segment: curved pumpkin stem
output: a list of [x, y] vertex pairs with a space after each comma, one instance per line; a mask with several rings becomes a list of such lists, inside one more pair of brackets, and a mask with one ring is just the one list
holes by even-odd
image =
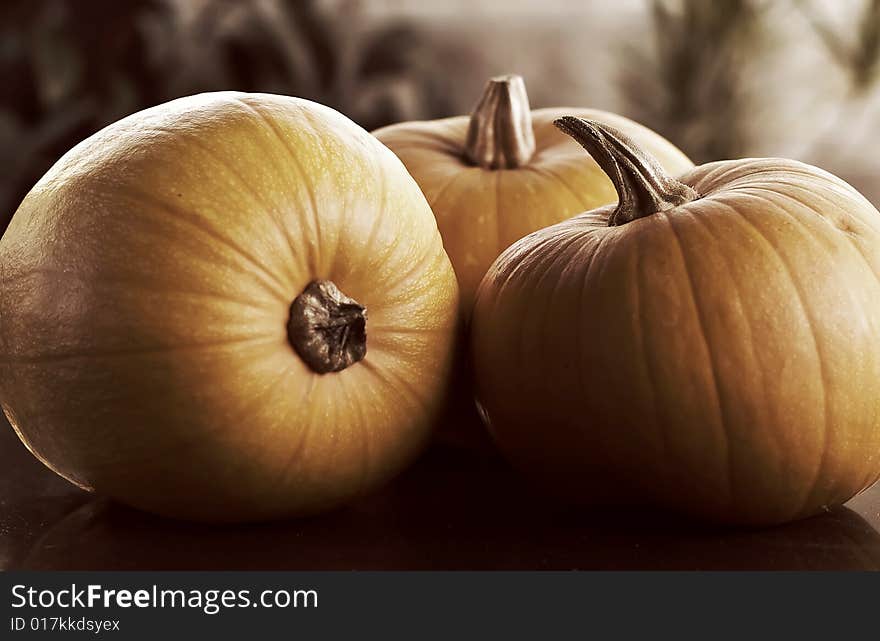
[[670, 176], [664, 171], [659, 162], [639, 147], [629, 137], [610, 126], [593, 121], [572, 116], [565, 116], [554, 121], [555, 125], [585, 148], [611, 180], [618, 195], [618, 205], [609, 218], [609, 226], [621, 225], [655, 213], [665, 211], [697, 199], [699, 195], [694, 189]]
[[468, 161], [486, 169], [514, 168], [526, 164], [535, 152], [535, 143], [530, 106], [522, 77], [517, 75], [492, 77], [486, 85], [483, 95], [471, 114], [465, 149], [465, 155]]
[[313, 371], [320, 374], [340, 371], [363, 359], [366, 354], [366, 308], [342, 293], [332, 281], [317, 280], [311, 282], [292, 303], [287, 328], [289, 342], [296, 352]]

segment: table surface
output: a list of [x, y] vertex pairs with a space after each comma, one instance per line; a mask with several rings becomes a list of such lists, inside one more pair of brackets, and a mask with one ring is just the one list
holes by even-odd
[[526, 489], [504, 463], [493, 456], [448, 446], [431, 448], [418, 463], [383, 490], [348, 507], [320, 517], [267, 524], [212, 526], [161, 519], [114, 503], [75, 488], [43, 467], [26, 451], [6, 422], [0, 422], [0, 569], [284, 569], [289, 570], [416, 569], [880, 569], [880, 484], [860, 495], [843, 508], [782, 527], [754, 530], [711, 527], [642, 511], [568, 513], [550, 508]]

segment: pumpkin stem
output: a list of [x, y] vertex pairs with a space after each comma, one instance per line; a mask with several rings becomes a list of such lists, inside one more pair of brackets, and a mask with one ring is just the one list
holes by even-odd
[[697, 199], [699, 195], [694, 189], [667, 174], [656, 159], [643, 150], [626, 135], [610, 126], [593, 121], [572, 116], [564, 116], [554, 121], [555, 125], [585, 148], [611, 180], [618, 195], [618, 205], [609, 218], [609, 226], [621, 225], [655, 213], [665, 211]]
[[535, 150], [535, 143], [530, 106], [522, 77], [518, 75], [505, 75], [491, 78], [487, 83], [482, 97], [471, 113], [465, 148], [465, 157], [471, 163], [490, 170], [515, 168], [525, 164], [530, 160]]
[[287, 329], [289, 342], [295, 351], [312, 370], [319, 374], [340, 371], [363, 359], [366, 353], [366, 308], [342, 293], [332, 281], [316, 280], [311, 282], [291, 304]]

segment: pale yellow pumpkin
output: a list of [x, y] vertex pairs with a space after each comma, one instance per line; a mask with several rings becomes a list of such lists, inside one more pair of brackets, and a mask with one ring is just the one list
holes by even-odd
[[25, 197], [0, 245], [0, 403], [19, 436], [40, 460], [70, 481], [145, 510], [178, 517], [228, 521], [305, 514], [327, 509], [382, 484], [416, 456], [426, 442], [447, 381], [457, 313], [457, 284], [427, 202], [398, 159], [367, 132], [328, 107], [290, 97], [224, 92], [184, 98], [132, 115], [92, 136], [65, 155]]
[[671, 179], [632, 139], [604, 124], [566, 116], [559, 124], [586, 147], [616, 183], [621, 204], [595, 210], [526, 237], [503, 253], [484, 277], [474, 309], [472, 343], [478, 397], [497, 445], [516, 466], [554, 492], [576, 502], [649, 503], [724, 522], [755, 524], [777, 523], [808, 516], [845, 501], [878, 480], [880, 466], [880, 213], [853, 188], [825, 171], [788, 159], [752, 159], [709, 163]]
[[553, 126], [553, 120], [568, 112], [615, 126], [653, 154], [668, 171], [676, 175], [694, 166], [681, 151], [656, 133], [624, 117], [593, 109], [550, 108], [531, 111], [521, 76], [500, 76], [490, 80], [482, 97], [470, 116], [461, 116], [432, 121], [399, 123], [378, 130], [373, 133], [399, 156], [422, 189], [436, 217], [443, 240], [459, 280], [463, 314], [468, 315], [479, 280], [502, 250], [523, 236], [587, 210], [614, 202], [616, 197], [612, 183], [596, 163], [585, 157], [582, 149]]

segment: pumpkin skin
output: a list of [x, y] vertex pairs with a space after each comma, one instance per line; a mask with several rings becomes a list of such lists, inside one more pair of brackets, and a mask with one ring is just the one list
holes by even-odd
[[474, 309], [472, 344], [478, 398], [495, 442], [516, 467], [566, 500], [581, 503], [648, 503], [713, 520], [741, 524], [774, 524], [808, 516], [845, 501], [877, 481], [880, 469], [880, 214], [855, 189], [829, 173], [793, 160], [749, 159], [709, 163], [685, 173], [677, 181], [696, 190], [697, 199], [609, 227], [615, 207], [600, 208], [533, 234], [516, 243], [499, 257], [482, 282]]
[[[676, 175], [692, 167], [690, 160], [673, 145], [651, 130], [622, 116], [591, 109], [551, 108], [531, 110], [519, 76], [500, 76], [489, 81], [485, 94], [472, 115], [429, 121], [399, 123], [379, 129], [373, 134], [398, 155], [423, 191], [433, 211], [460, 285], [462, 314], [468, 317], [480, 279], [503, 249], [529, 233], [559, 222], [586, 210], [613, 203], [616, 197], [613, 185], [597, 164], [584, 156], [583, 149], [553, 126], [553, 120], [565, 114], [573, 114], [610, 124], [631, 136], [660, 160], [666, 170]], [[485, 167], [468, 160], [466, 150], [471, 123], [481, 118], [497, 125], [500, 110], [512, 105], [514, 110], [530, 115], [531, 124], [523, 123], [521, 127], [533, 129], [534, 150], [521, 165], [514, 167]], [[500, 128], [492, 133], [496, 138], [522, 136], [522, 131], [510, 133]], [[492, 92], [503, 92], [500, 107], [489, 99]], [[492, 111], [480, 112], [483, 105], [491, 105]]]
[[[220, 92], [179, 99], [123, 119], [82, 142], [59, 161], [25, 198], [0, 243], [0, 403], [20, 438], [43, 463], [72, 482], [147, 511], [193, 520], [238, 521], [308, 514], [326, 510], [382, 484], [415, 457], [424, 446], [447, 383], [457, 315], [457, 283], [424, 196], [396, 157], [365, 131], [332, 109], [305, 100], [271, 95]], [[292, 348], [288, 325], [294, 302], [312, 282], [326, 279], [367, 308], [365, 357], [340, 371], [318, 374]]]

